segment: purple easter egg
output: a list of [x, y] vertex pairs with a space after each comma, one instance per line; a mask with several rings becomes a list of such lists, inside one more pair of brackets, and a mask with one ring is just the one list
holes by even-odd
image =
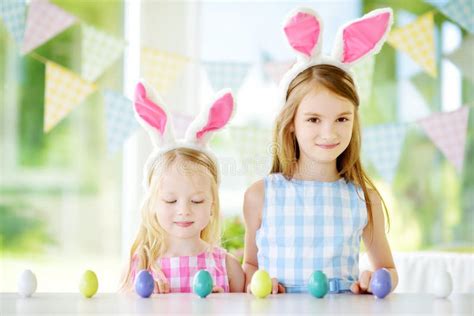
[[371, 289], [373, 294], [378, 298], [383, 298], [389, 294], [391, 290], [392, 286], [391, 281], [391, 277], [389, 271], [386, 269], [379, 269], [373, 273], [371, 281]]
[[154, 280], [151, 274], [146, 270], [140, 270], [136, 277], [135, 284], [135, 289], [137, 294], [144, 298], [148, 298], [153, 292], [154, 288]]

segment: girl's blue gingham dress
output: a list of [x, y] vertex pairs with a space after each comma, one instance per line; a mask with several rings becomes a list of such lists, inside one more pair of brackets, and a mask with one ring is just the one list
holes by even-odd
[[[268, 175], [264, 180], [265, 186], [265, 195], [261, 226], [257, 231], [256, 236], [257, 253], [259, 269], [264, 269], [286, 287], [287, 292], [305, 292], [308, 280], [313, 272], [317, 270], [323, 271], [330, 280], [341, 280], [346, 284], [358, 279], [358, 266], [360, 241], [363, 230], [367, 223], [367, 212], [362, 189], [342, 178], [334, 182], [324, 182], [300, 180], [288, 180], [281, 174], [277, 173]], [[330, 281], [330, 291], [333, 286]]]

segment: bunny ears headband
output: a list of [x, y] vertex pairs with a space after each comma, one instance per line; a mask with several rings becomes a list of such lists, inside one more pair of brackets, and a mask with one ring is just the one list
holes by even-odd
[[179, 147], [185, 147], [201, 151], [205, 153], [216, 162], [215, 155], [208, 149], [208, 144], [213, 134], [227, 125], [234, 112], [234, 100], [230, 89], [221, 90], [216, 96], [209, 106], [203, 108], [187, 129], [184, 139], [175, 139], [171, 116], [166, 105], [156, 92], [143, 81], [137, 84], [135, 92], [134, 110], [136, 119], [148, 133], [152, 141], [154, 148], [145, 165], [144, 171], [145, 179], [145, 187], [148, 187], [148, 180], [152, 170], [153, 164], [160, 155], [166, 152]]
[[287, 93], [289, 86], [296, 76], [308, 68], [318, 64], [329, 64], [340, 68], [348, 72], [352, 77], [351, 67], [367, 57], [377, 54], [383, 45], [390, 30], [393, 20], [393, 16], [392, 9], [388, 8], [379, 9], [372, 11], [361, 18], [343, 25], [338, 31], [331, 55], [327, 56], [321, 54], [323, 24], [321, 19], [316, 12], [308, 8], [300, 8], [290, 12], [285, 20], [283, 29], [289, 44], [293, 50], [297, 55], [297, 61], [289, 71], [285, 74], [280, 83], [280, 94], [281, 106], [285, 105]]

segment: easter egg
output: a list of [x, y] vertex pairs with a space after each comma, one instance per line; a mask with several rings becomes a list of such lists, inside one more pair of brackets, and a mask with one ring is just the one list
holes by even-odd
[[435, 275], [432, 284], [432, 291], [434, 295], [438, 298], [444, 298], [448, 297], [451, 293], [453, 288], [451, 275], [446, 271], [442, 271]]
[[264, 298], [271, 293], [272, 289], [272, 281], [269, 274], [266, 271], [262, 270], [258, 270], [253, 274], [250, 285], [250, 288], [253, 295], [259, 298]]
[[24, 270], [20, 275], [19, 279], [18, 280], [18, 293], [23, 297], [29, 297], [36, 291], [37, 285], [37, 280], [35, 274], [30, 270]]
[[322, 298], [327, 294], [329, 286], [328, 285], [328, 281], [326, 276], [323, 272], [318, 270], [313, 273], [310, 278], [308, 282], [308, 289], [309, 293], [318, 298]]
[[204, 298], [212, 292], [213, 284], [213, 280], [211, 275], [208, 271], [204, 270], [200, 270], [194, 275], [193, 284], [193, 292], [202, 298]]
[[370, 284], [372, 292], [377, 298], [383, 298], [389, 294], [391, 290], [392, 286], [391, 277], [389, 271], [386, 269], [379, 269], [373, 273]]
[[94, 272], [90, 270], [86, 270], [82, 276], [80, 280], [79, 289], [82, 294], [87, 298], [90, 298], [95, 295], [98, 289], [98, 279], [95, 273]]
[[153, 277], [149, 271], [145, 270], [141, 270], [137, 275], [135, 281], [135, 290], [138, 295], [144, 298], [146, 298], [150, 297], [154, 290], [155, 286], [154, 280]]

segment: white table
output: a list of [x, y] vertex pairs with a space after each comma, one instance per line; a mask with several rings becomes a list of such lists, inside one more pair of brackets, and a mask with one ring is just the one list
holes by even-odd
[[141, 298], [134, 294], [100, 293], [88, 300], [77, 293], [56, 294], [52, 293], [36, 293], [30, 298], [21, 298], [17, 293], [0, 293], [0, 315], [69, 315], [73, 314], [88, 315], [94, 314], [107, 315], [142, 314], [197, 314], [205, 315], [214, 314], [282, 314], [287, 315], [310, 314], [326, 315], [331, 314], [355, 314], [372, 315], [403, 314], [418, 315], [422, 314], [437, 315], [461, 314], [473, 315], [473, 308], [474, 294], [461, 294], [453, 295], [446, 299], [438, 299], [431, 295], [425, 294], [399, 294], [393, 293], [384, 299], [377, 299], [371, 295], [360, 295], [344, 294], [328, 295], [322, 299], [318, 299], [306, 294], [295, 294], [271, 295], [264, 299], [259, 299], [247, 294], [211, 294], [204, 300], [193, 294], [177, 294], [155, 295], [147, 299]]

